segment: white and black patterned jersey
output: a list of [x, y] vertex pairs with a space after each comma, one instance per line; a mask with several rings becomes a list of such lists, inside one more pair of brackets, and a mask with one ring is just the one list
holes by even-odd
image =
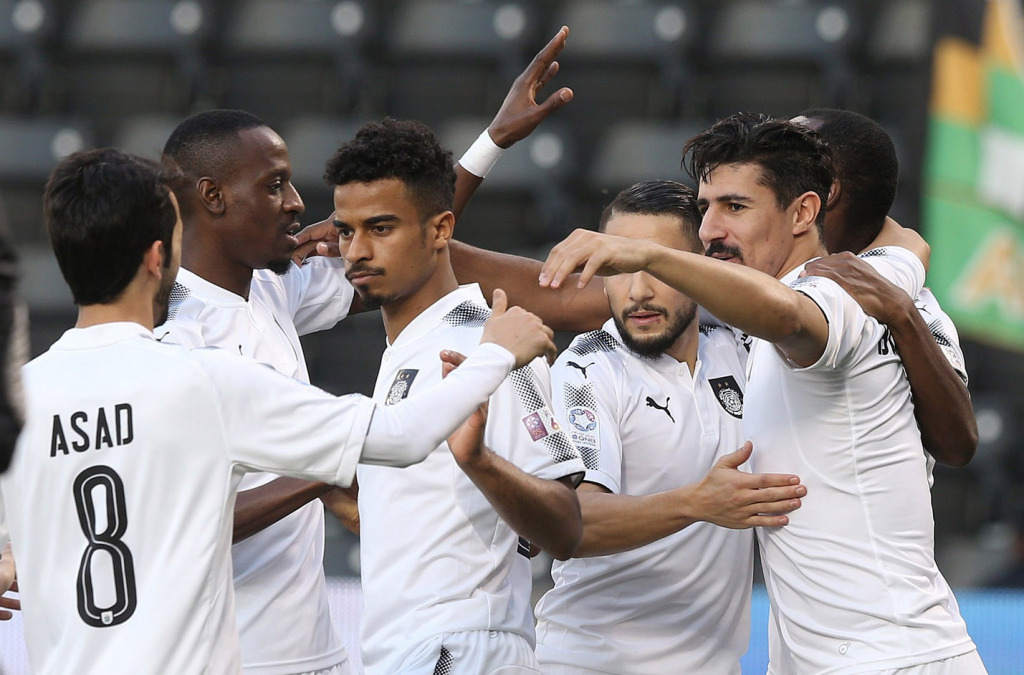
[[375, 404], [364, 397], [335, 397], [222, 350], [193, 350], [158, 342], [150, 332], [135, 323], [112, 323], [69, 331], [44, 354], [23, 368], [28, 417], [11, 470], [2, 477], [5, 511], [18, 567], [26, 640], [35, 673], [228, 673], [240, 671], [230, 554], [235, 494], [243, 470], [271, 470], [310, 480], [348, 485], [354, 474]]
[[[904, 668], [958, 655], [974, 649], [952, 593], [935, 564], [932, 515], [926, 461], [912, 407], [909, 385], [890, 334], [833, 281], [820, 277], [797, 278], [802, 265], [781, 281], [811, 298], [827, 317], [829, 333], [827, 344], [819, 361], [803, 369], [788, 363], [771, 344], [755, 338], [748, 362], [744, 428], [755, 448], [750, 464], [753, 471], [797, 473], [808, 490], [800, 509], [790, 514], [787, 527], [757, 529], [772, 610], [770, 626], [770, 672], [858, 672]], [[914, 297], [920, 290], [925, 274], [919, 260], [903, 248], [876, 249], [864, 258]]]
[[[542, 666], [567, 665], [591, 671], [641, 675], [652, 673], [739, 673], [739, 659], [747, 651], [754, 536], [751, 531], [730, 530], [698, 522], [666, 538], [628, 552], [555, 562], [552, 573], [555, 585], [537, 605], [537, 653]], [[586, 480], [602, 485], [614, 494], [647, 495], [699, 482], [721, 456], [742, 446], [745, 350], [727, 327], [703, 326], [693, 375], [688, 365], [664, 354], [654, 358], [639, 357], [624, 346], [611, 319], [600, 330], [578, 336], [551, 369], [555, 403], [587, 466]]]
[[[444, 443], [420, 464], [401, 469], [363, 465], [359, 466], [362, 582], [365, 606], [361, 642], [366, 673], [391, 673], [420, 644], [437, 634], [462, 631], [489, 630], [521, 634], [533, 644], [534, 634], [530, 599], [531, 581], [528, 547], [502, 519], [453, 459]], [[490, 399], [485, 441], [488, 447], [526, 472], [547, 480], [583, 474], [580, 456], [551, 411], [548, 366], [540, 359], [512, 373]], [[489, 311], [478, 286], [462, 286], [419, 314], [384, 352], [373, 398], [388, 405], [441, 379], [440, 351], [447, 348], [466, 353], [478, 344]]]
[[[237, 598], [236, 606], [245, 671], [262, 675], [285, 675], [328, 668], [347, 660], [344, 646], [330, 616], [323, 566], [324, 516], [322, 504], [315, 500], [232, 547]], [[342, 260], [316, 257], [301, 267], [293, 265], [284, 276], [265, 270], [255, 271], [247, 300], [181, 267], [172, 294], [171, 319], [156, 331], [161, 340], [190, 346], [214, 346], [249, 357], [303, 383], [310, 382], [299, 336], [329, 328], [346, 316], [355, 292], [344, 276]], [[252, 489], [278, 477], [268, 472], [244, 475], [240, 489]]]

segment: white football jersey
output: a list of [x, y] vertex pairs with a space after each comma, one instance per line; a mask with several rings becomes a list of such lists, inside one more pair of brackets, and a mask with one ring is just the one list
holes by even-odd
[[[744, 427], [755, 448], [750, 464], [754, 472], [789, 472], [799, 475], [809, 491], [785, 528], [757, 528], [770, 604], [770, 673], [839, 673], [902, 668], [958, 655], [974, 649], [954, 598], [934, 561], [933, 523], [926, 460], [912, 407], [909, 384], [888, 330], [869, 316], [833, 281], [818, 277], [797, 278], [799, 267], [781, 280], [817, 303], [829, 321], [829, 341], [819, 362], [801, 369], [787, 362], [770, 343], [755, 339], [749, 356]], [[884, 275], [915, 296], [925, 277], [919, 261], [904, 249], [886, 248], [863, 255]]]
[[[328, 668], [348, 659], [343, 644], [330, 616], [323, 568], [324, 510], [317, 499], [232, 547], [237, 615], [245, 672], [263, 675], [287, 675]], [[172, 320], [157, 330], [162, 339], [191, 346], [214, 346], [247, 356], [301, 382], [310, 382], [299, 336], [329, 328], [347, 315], [354, 293], [344, 276], [342, 260], [316, 257], [299, 267], [293, 265], [285, 276], [261, 269], [254, 272], [248, 301], [182, 268], [172, 293]], [[264, 473], [245, 476], [239, 489], [249, 489], [273, 480], [277, 476]]]
[[[366, 673], [392, 675], [418, 645], [441, 633], [482, 630], [514, 632], [534, 643], [529, 548], [497, 514], [487, 500], [455, 462], [446, 444], [442, 444], [420, 464], [401, 469], [361, 465], [358, 471], [361, 532], [361, 567], [364, 608], [361, 645]], [[584, 468], [578, 452], [554, 418], [550, 405], [550, 384], [547, 364], [541, 359], [512, 373], [490, 399], [485, 445], [526, 472], [547, 480], [583, 474]], [[388, 406], [441, 379], [440, 350], [451, 349], [465, 353], [479, 342], [483, 324], [490, 312], [476, 284], [450, 292], [416, 317], [384, 352], [373, 399]]]
[[113, 323], [70, 331], [23, 370], [28, 415], [11, 470], [2, 477], [6, 516], [17, 561], [26, 637], [33, 668], [37, 673], [238, 673], [240, 665], [231, 576], [230, 546], [235, 495], [243, 470], [275, 471], [314, 481], [348, 484], [352, 479], [374, 408], [371, 400], [357, 396], [338, 398], [221, 350], [188, 350], [158, 342], [148, 330], [134, 323]]
[[[537, 654], [542, 666], [567, 665], [594, 672], [645, 675], [653, 673], [740, 674], [739, 660], [748, 648], [754, 536], [752, 530], [730, 530], [702, 522], [633, 551], [553, 563], [552, 576], [556, 585], [537, 604]], [[615, 494], [646, 495], [700, 482], [720, 457], [741, 447], [745, 353], [728, 328], [702, 325], [696, 365], [692, 377], [688, 366], [665, 354], [652, 358], [640, 357], [626, 349], [611, 319], [600, 330], [578, 336], [557, 361], [552, 372], [556, 409], [565, 415], [568, 430], [582, 454], [587, 470], [585, 480], [599, 484]]]

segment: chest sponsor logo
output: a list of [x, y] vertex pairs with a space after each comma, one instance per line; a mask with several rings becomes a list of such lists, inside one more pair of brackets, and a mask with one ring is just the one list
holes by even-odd
[[418, 369], [401, 369], [397, 373], [388, 391], [385, 401], [385, 405], [392, 406], [408, 396], [410, 388], [415, 378], [418, 373]]
[[743, 395], [741, 390], [733, 376], [725, 376], [725, 377], [709, 379], [708, 381], [711, 386], [724, 410], [734, 417], [741, 419], [743, 407]]
[[526, 416], [522, 420], [533, 441], [538, 441], [560, 430], [560, 428], [550, 409], [546, 406]]
[[585, 379], [587, 379], [587, 369], [594, 364], [592, 362], [582, 366], [574, 361], [567, 361], [567, 366], [575, 368], [580, 371]]
[[646, 406], [664, 411], [674, 425], [675, 421], [668, 407], [671, 397], [667, 397], [664, 406], [658, 403], [650, 396], [646, 396]]

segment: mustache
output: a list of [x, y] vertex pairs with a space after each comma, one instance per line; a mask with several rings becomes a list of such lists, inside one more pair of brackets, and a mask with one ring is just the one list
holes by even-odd
[[638, 312], [643, 311], [656, 313], [664, 316], [668, 316], [668, 312], [665, 308], [646, 302], [638, 303], [623, 310], [622, 317], [624, 321], [632, 314]]
[[346, 270], [345, 273], [346, 278], [351, 281], [353, 275], [360, 274], [367, 274], [384, 275], [385, 273], [384, 268], [377, 268], [364, 264], [356, 263]]
[[741, 251], [738, 247], [726, 245], [725, 243], [720, 240], [715, 240], [710, 243], [705, 251], [705, 256], [711, 257], [717, 254], [724, 254], [735, 258], [742, 259]]

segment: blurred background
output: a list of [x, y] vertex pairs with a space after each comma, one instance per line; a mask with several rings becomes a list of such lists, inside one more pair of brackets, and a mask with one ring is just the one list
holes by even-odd
[[[365, 121], [388, 115], [425, 121], [458, 157], [488, 123], [514, 78], [562, 24], [571, 31], [552, 90], [569, 85], [576, 98], [502, 158], [460, 220], [456, 237], [479, 246], [542, 258], [550, 246], [575, 227], [595, 227], [601, 209], [621, 187], [649, 178], [683, 179], [679, 153], [686, 138], [728, 113], [754, 111], [789, 117], [811, 107], [843, 107], [870, 115], [890, 131], [900, 156], [901, 180], [893, 217], [922, 232], [934, 247], [929, 284], [960, 329], [981, 440], [976, 458], [966, 469], [937, 468], [933, 492], [938, 566], [958, 593], [979, 646], [985, 633], [1010, 639], [982, 650], [992, 672], [1020, 672], [1024, 658], [1019, 620], [1024, 608], [1022, 597], [979, 590], [1024, 588], [1024, 167], [1024, 34], [1017, 0], [234, 0], [0, 0], [0, 217], [22, 258], [21, 293], [30, 306], [33, 354], [41, 352], [74, 322], [75, 311], [49, 250], [40, 216], [42, 187], [55, 162], [74, 150], [111, 145], [156, 159], [170, 131], [191, 112], [218, 107], [245, 108], [266, 120], [289, 144], [296, 184], [306, 203], [305, 225], [330, 214], [332, 195], [321, 178], [325, 159]], [[349, 318], [336, 329], [304, 339], [313, 381], [334, 392], [371, 391], [384, 339], [378, 315]], [[340, 577], [358, 576], [358, 539], [335, 525], [328, 536], [328, 574]], [[538, 590], [549, 582], [543, 558], [535, 562]], [[1002, 649], [1015, 669], [999, 670]], [[5, 626], [0, 624], [0, 673], [3, 661]]]

